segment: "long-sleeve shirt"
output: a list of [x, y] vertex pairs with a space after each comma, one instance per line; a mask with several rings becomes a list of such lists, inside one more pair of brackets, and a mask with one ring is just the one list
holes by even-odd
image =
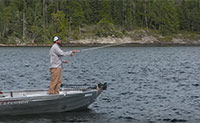
[[61, 57], [64, 56], [70, 55], [72, 52], [73, 51], [69, 51], [65, 52], [60, 49], [59, 45], [55, 43], [51, 48], [50, 51], [50, 68], [62, 68], [62, 61]]

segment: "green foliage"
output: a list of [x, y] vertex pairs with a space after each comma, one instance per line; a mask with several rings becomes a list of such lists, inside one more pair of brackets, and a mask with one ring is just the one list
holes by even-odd
[[182, 2], [181, 0], [181, 5], [180, 5], [178, 10], [180, 26], [181, 30], [194, 31], [200, 31], [200, 4], [199, 0], [183, 0]]
[[186, 40], [189, 39], [195, 41], [199, 40], [200, 38], [200, 37], [199, 33], [195, 32], [182, 31], [178, 33], [173, 36], [174, 37], [176, 38], [185, 40], [186, 38]]
[[67, 34], [67, 30], [68, 20], [66, 18], [64, 13], [62, 12], [64, 11], [57, 11], [57, 13], [53, 14], [52, 15], [54, 22], [56, 31], [55, 35], [60, 36], [58, 37], [64, 38]]
[[168, 42], [172, 41], [172, 38], [174, 37], [170, 36], [163, 36], [158, 38], [159, 41]]
[[172, 0], [167, 0], [165, 1], [149, 1], [142, 5], [144, 6], [145, 4], [145, 8], [147, 9], [144, 14], [142, 14], [147, 22], [146, 21], [146, 26], [150, 28], [160, 30], [161, 33], [164, 34], [169, 34], [176, 33], [179, 28], [179, 25], [178, 16], [175, 4]]
[[[183, 31], [188, 31], [197, 33], [200, 32], [200, 4], [199, 0], [0, 0], [0, 43], [4, 43], [8, 40], [14, 39], [21, 40], [15, 42], [34, 43], [48, 43], [52, 42], [52, 37], [56, 35], [64, 39], [78, 39], [97, 36], [102, 37], [112, 36], [113, 37], [122, 37], [130, 34], [126, 33], [139, 29], [153, 30], [149, 33], [159, 33], [163, 35], [165, 40], [170, 40], [170, 36], [172, 36], [178, 32]], [[191, 39], [194, 35], [186, 37]], [[142, 38], [137, 36], [134, 38]]]
[[85, 22], [84, 12], [80, 2], [72, 0], [70, 0], [66, 7], [67, 11], [67, 16], [69, 19], [69, 21], [70, 25], [68, 26], [72, 26], [72, 29], [73, 27], [76, 31], [77, 27], [79, 30], [79, 28], [83, 23], [84, 22]]
[[110, 18], [107, 18], [105, 17], [97, 24], [95, 34], [100, 37], [105, 37], [109, 36], [116, 37], [123, 37], [123, 33], [117, 30], [113, 24], [111, 22]]
[[77, 40], [80, 39], [80, 35], [78, 30], [75, 30], [72, 34], [73, 39]]

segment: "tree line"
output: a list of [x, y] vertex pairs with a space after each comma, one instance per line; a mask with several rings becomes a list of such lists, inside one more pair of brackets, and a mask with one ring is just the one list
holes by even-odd
[[182, 31], [196, 32], [200, 32], [200, 0], [0, 0], [0, 43], [49, 43], [52, 41], [52, 37], [56, 35], [61, 37], [66, 40], [70, 40], [93, 37], [104, 37], [109, 36], [120, 37], [124, 36], [128, 32], [137, 29], [150, 29], [159, 31], [162, 35], [168, 35]]

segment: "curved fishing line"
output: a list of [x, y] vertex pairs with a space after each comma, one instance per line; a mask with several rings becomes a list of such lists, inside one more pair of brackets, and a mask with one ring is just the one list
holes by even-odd
[[[79, 50], [80, 54], [82, 52], [90, 51], [94, 50], [101, 49], [109, 47], [118, 46], [126, 44], [130, 44], [132, 42], [124, 42], [126, 43], [122, 42], [124, 43], [117, 43], [103, 46], [90, 48]], [[78, 72], [81, 73], [81, 65], [75, 56], [73, 56], [72, 59], [73, 61], [77, 61], [76, 65], [78, 69]], [[76, 86], [74, 85], [81, 86], [88, 86], [88, 84], [78, 84], [80, 85], [74, 84], [65, 84], [65, 86]]]
[[126, 44], [129, 44], [131, 42], [127, 42], [123, 43], [117, 43], [109, 45], [102, 46], [98, 47], [90, 48], [80, 50], [80, 52], [84, 52], [94, 50], [105, 48], [109, 47], [118, 46]]

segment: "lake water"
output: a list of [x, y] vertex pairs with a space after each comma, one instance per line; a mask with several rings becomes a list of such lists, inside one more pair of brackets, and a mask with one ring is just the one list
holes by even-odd
[[[83, 52], [79, 53], [72, 57], [63, 58], [69, 60], [69, 64], [63, 65], [63, 85], [72, 84], [81, 84], [94, 85], [100, 82], [108, 82], [108, 89], [102, 93], [94, 104], [91, 105], [88, 110], [84, 111], [45, 114], [16, 116], [8, 117], [0, 117], [0, 122], [36, 122], [40, 123], [57, 122], [141, 122], [200, 122], [200, 81], [200, 47], [111, 47], [113, 48], [108, 48]], [[0, 47], [0, 90], [38, 89], [43, 88], [48, 88], [50, 79], [49, 64], [49, 47], [20, 47], [16, 48], [12, 47]], [[83, 47], [75, 48], [70, 48], [64, 47], [63, 50], [84, 49]]]

